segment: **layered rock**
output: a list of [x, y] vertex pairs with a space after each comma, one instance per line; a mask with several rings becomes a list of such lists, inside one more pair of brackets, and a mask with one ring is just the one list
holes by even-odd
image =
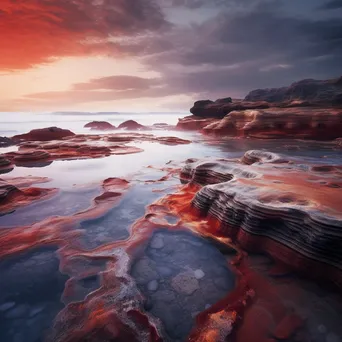
[[218, 120], [214, 118], [204, 118], [193, 115], [192, 116], [188, 116], [180, 119], [179, 120], [177, 124], [176, 129], [183, 130], [192, 130], [196, 131], [200, 130], [206, 126], [207, 126], [212, 123], [217, 122]]
[[[342, 166], [308, 166], [298, 165], [294, 161], [288, 162], [264, 151], [253, 151], [244, 156], [240, 162], [223, 160], [197, 161], [189, 160], [181, 174], [182, 180], [204, 185], [194, 197], [192, 204], [202, 215], [216, 220], [223, 235], [227, 235], [248, 251], [267, 252], [275, 259], [293, 269], [336, 282], [342, 287], [342, 216], [340, 198], [342, 183]], [[278, 164], [279, 159], [284, 163]]]
[[126, 145], [126, 143], [133, 142], [140, 142], [144, 141], [154, 143], [154, 142], [166, 145], [175, 145], [190, 144], [191, 141], [175, 137], [158, 137], [151, 134], [133, 133], [119, 133], [115, 134], [89, 135], [75, 135], [58, 140], [46, 142], [42, 141], [24, 141], [19, 144], [19, 151], [8, 152], [0, 156], [0, 173], [2, 169], [2, 165], [7, 167], [9, 165], [14, 164], [28, 167], [33, 166], [45, 166], [51, 163], [55, 160], [66, 160], [90, 158], [98, 158], [113, 155], [118, 155], [138, 153], [143, 152], [143, 149], [135, 146]]
[[16, 142], [25, 141], [42, 141], [61, 140], [66, 137], [74, 136], [75, 134], [69, 130], [56, 127], [47, 127], [49, 128], [36, 129], [32, 130], [28, 133], [12, 136], [12, 140]]
[[118, 126], [118, 129], [135, 130], [142, 130], [146, 128], [146, 127], [140, 124], [133, 120], [129, 120], [122, 123]]
[[264, 101], [257, 102], [237, 101], [232, 102], [226, 101], [219, 99], [214, 102], [209, 100], [195, 102], [193, 107], [189, 110], [192, 114], [198, 117], [213, 118], [223, 118], [228, 114], [233, 111], [239, 110], [258, 109], [265, 109], [271, 107], [268, 103]]
[[342, 77], [328, 80], [321, 80], [307, 79], [296, 82], [287, 87], [275, 88], [261, 89], [253, 90], [245, 97], [245, 101], [266, 101], [271, 103], [278, 102], [303, 101], [307, 101], [311, 103], [324, 104], [329, 106], [334, 105], [342, 105]]
[[93, 130], [113, 130], [116, 128], [111, 123], [104, 121], [93, 121], [88, 123], [83, 127], [88, 128], [89, 128]]
[[342, 109], [334, 108], [323, 109], [321, 108], [271, 108], [263, 110], [253, 110], [235, 111], [226, 116], [221, 120], [208, 125], [202, 129], [205, 133], [232, 136], [263, 138], [293, 138], [323, 140], [332, 140], [341, 136], [342, 128]]
[[57, 192], [57, 189], [53, 189], [32, 187], [27, 187], [37, 182], [44, 182], [47, 180], [44, 178], [40, 178], [32, 179], [28, 178], [26, 182], [22, 180], [21, 181], [8, 179], [6, 180], [0, 179], [0, 216], [12, 211], [17, 208], [31, 203], [34, 201], [49, 197]]

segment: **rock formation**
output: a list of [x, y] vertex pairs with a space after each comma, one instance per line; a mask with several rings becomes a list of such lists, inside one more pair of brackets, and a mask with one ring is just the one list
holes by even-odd
[[264, 89], [259, 89], [251, 91], [245, 98], [245, 101], [265, 101], [273, 103], [296, 101], [296, 100], [303, 101], [331, 106], [332, 105], [342, 105], [342, 76], [338, 78], [327, 80], [321, 80], [307, 79], [296, 82], [287, 87]]
[[213, 118], [222, 118], [226, 115], [233, 111], [239, 110], [256, 109], [265, 109], [271, 107], [268, 103], [264, 101], [256, 102], [238, 101], [230, 102], [228, 101], [226, 102], [221, 99], [219, 99], [214, 102], [209, 100], [195, 102], [193, 107], [189, 110], [192, 114], [198, 117]]
[[75, 134], [69, 130], [56, 127], [50, 127], [48, 128], [36, 129], [32, 130], [28, 133], [19, 135], [16, 135], [12, 137], [13, 141], [17, 142], [24, 141], [42, 141], [61, 140], [66, 137], [74, 136]]
[[342, 166], [324, 166], [300, 165], [292, 161], [288, 162], [275, 154], [262, 151], [248, 151], [241, 161], [213, 160], [195, 161], [190, 159], [180, 174], [184, 182], [193, 182], [203, 186], [192, 201], [192, 206], [198, 210], [201, 215], [212, 218], [218, 222], [221, 233], [231, 238], [248, 251], [268, 253], [275, 259], [291, 268], [310, 275], [330, 280], [342, 286], [342, 220], [340, 198], [342, 183]]
[[[297, 82], [288, 87], [269, 89], [258, 89], [249, 93], [244, 100], [220, 99], [215, 101], [203, 100], [195, 102], [190, 111], [193, 115], [179, 120], [177, 128], [185, 130], [202, 130], [206, 133], [211, 133], [221, 135], [262, 138], [289, 138], [331, 140], [341, 137], [342, 128], [342, 77], [336, 79], [321, 81], [308, 79]], [[223, 119], [210, 122], [208, 118]], [[209, 124], [205, 125], [207, 119]]]
[[208, 125], [203, 128], [204, 132], [210, 134], [233, 136], [261, 138], [293, 138], [323, 140], [332, 140], [341, 136], [342, 132], [342, 109], [332, 108], [325, 109], [319, 108], [272, 108], [263, 110], [253, 110], [235, 111], [226, 116], [221, 120]]
[[118, 129], [135, 130], [141, 130], [145, 129], [145, 126], [142, 125], [133, 120], [129, 120], [122, 123], [118, 126]]
[[18, 151], [8, 152], [0, 155], [0, 173], [5, 173], [7, 169], [12, 169], [13, 165], [17, 165], [29, 167], [34, 166], [39, 167], [49, 165], [55, 160], [66, 160], [90, 158], [98, 158], [113, 155], [118, 155], [138, 153], [143, 152], [143, 149], [134, 146], [125, 145], [130, 142], [139, 142], [143, 141], [159, 143], [165, 145], [175, 145], [190, 144], [192, 141], [170, 136], [162, 137], [158, 137], [151, 134], [133, 133], [117, 133], [115, 134], [109, 134], [95, 135], [85, 134], [66, 136], [63, 140], [45, 141], [24, 141], [19, 144]]
[[6, 180], [0, 179], [0, 216], [12, 211], [17, 208], [31, 203], [34, 201], [49, 197], [57, 192], [57, 189], [53, 189], [32, 187], [28, 187], [35, 183], [45, 182], [47, 178], [32, 178], [28, 177], [25, 184], [22, 180], [12, 179], [8, 179]]
[[88, 128], [89, 128], [93, 130], [113, 130], [116, 128], [111, 123], [104, 121], [93, 121], [88, 123], [83, 127]]
[[213, 118], [204, 118], [193, 115], [192, 115], [179, 119], [179, 120], [177, 124], [176, 129], [183, 130], [200, 130], [206, 126], [210, 124], [218, 121], [217, 119]]
[[1, 137], [0, 135], [0, 147], [6, 147], [14, 145], [16, 143], [13, 140], [7, 137]]

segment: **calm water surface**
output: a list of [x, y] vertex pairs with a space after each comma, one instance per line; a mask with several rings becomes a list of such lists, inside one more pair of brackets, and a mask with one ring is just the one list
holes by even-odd
[[[55, 161], [44, 167], [17, 167], [0, 178], [34, 176], [49, 177], [52, 181], [38, 185], [42, 187], [56, 187], [61, 189], [56, 197], [18, 209], [10, 214], [0, 217], [0, 229], [33, 224], [52, 216], [68, 216], [87, 209], [97, 195], [101, 193], [101, 182], [108, 177], [128, 178], [132, 186], [119, 203], [103, 216], [83, 221], [75, 228], [83, 232], [79, 242], [84, 250], [90, 250], [111, 242], [126, 239], [135, 220], [144, 215], [146, 206], [162, 196], [173, 191], [173, 187], [180, 183], [176, 176], [161, 184], [145, 183], [146, 180], [156, 180], [166, 174], [159, 169], [169, 165], [179, 165], [189, 158], [238, 158], [251, 149], [262, 149], [290, 156], [300, 162], [320, 164], [337, 164], [342, 162], [341, 153], [324, 144], [295, 141], [264, 141], [248, 139], [244, 140], [237, 139], [219, 140], [206, 139], [195, 133], [168, 131], [152, 131], [153, 135], [174, 136], [194, 141], [190, 145], [168, 146], [150, 142], [132, 143], [145, 151], [141, 153], [87, 160]], [[234, 287], [235, 278], [225, 261], [224, 256], [210, 243], [190, 234], [168, 232], [161, 226], [152, 237], [143, 254], [135, 262], [131, 271], [139, 289], [147, 297], [146, 310], [161, 319], [172, 341], [182, 341], [190, 331], [196, 314], [217, 301]], [[42, 342], [57, 313], [64, 305], [60, 299], [68, 277], [80, 275], [86, 268], [99, 270], [94, 275], [79, 279], [78, 290], [69, 301], [80, 301], [101, 286], [101, 273], [106, 267], [106, 261], [81, 261], [78, 267], [76, 262], [63, 275], [60, 271], [57, 245], [48, 249], [40, 248], [0, 261], [0, 342]], [[183, 114], [161, 114], [155, 115], [125, 114], [72, 115], [44, 113], [36, 115], [17, 113], [10, 116], [0, 113], [0, 135], [12, 135], [26, 132], [30, 129], [49, 126], [57, 126], [70, 129], [76, 133], [90, 132], [82, 127], [91, 120], [105, 120], [117, 125], [126, 120], [133, 119], [146, 126], [160, 121], [174, 125]], [[309, 319], [313, 342], [341, 342], [342, 331], [338, 330], [338, 321], [341, 317], [339, 299], [332, 300], [329, 291], [319, 290], [311, 283], [298, 279], [297, 287], [302, 293], [304, 309], [309, 312]], [[181, 279], [192, 279], [188, 294], [179, 295], [173, 291], [172, 284], [174, 278]], [[197, 279], [193, 280], [188, 272], [196, 272]], [[165, 188], [164, 192], [153, 192], [152, 190]], [[15, 146], [0, 151], [16, 150]], [[311, 305], [313, 299], [317, 305]], [[147, 166], [157, 167], [152, 169]]]

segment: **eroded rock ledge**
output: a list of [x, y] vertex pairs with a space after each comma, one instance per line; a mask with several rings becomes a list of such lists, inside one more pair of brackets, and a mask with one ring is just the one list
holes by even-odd
[[325, 140], [331, 140], [341, 137], [342, 127], [342, 77], [336, 79], [321, 81], [308, 79], [297, 82], [288, 87], [255, 90], [249, 93], [244, 100], [220, 99], [215, 101], [207, 100], [196, 101], [190, 111], [193, 115], [179, 120], [176, 128], [184, 130], [200, 130], [205, 133], [214, 135], [262, 138], [291, 138]]
[[212, 218], [217, 221], [223, 234], [230, 237], [248, 251], [265, 252], [289, 267], [314, 276], [332, 280], [342, 286], [342, 217], [341, 208], [342, 166], [331, 166], [299, 165], [292, 161], [287, 161], [272, 153], [261, 151], [248, 151], [242, 159], [233, 161], [225, 160], [189, 160], [183, 169], [181, 175], [184, 182], [191, 182], [203, 185], [192, 201], [192, 206], [198, 210], [201, 215]]
[[267, 139], [278, 138], [292, 138], [322, 140], [332, 140], [340, 137], [342, 133], [342, 109], [332, 108], [320, 109], [322, 108], [271, 108], [263, 110], [253, 110], [235, 111], [224, 117], [222, 120], [214, 122], [204, 127], [203, 131], [209, 134], [261, 138]]
[[[19, 142], [18, 151], [8, 152], [0, 155], [0, 173], [4, 173], [7, 169], [11, 169], [13, 165], [22, 166], [44, 166], [48, 165], [55, 160], [70, 160], [75, 159], [98, 158], [113, 155], [131, 154], [143, 152], [144, 150], [135, 146], [127, 145], [127, 143], [154, 142], [166, 145], [190, 144], [191, 141], [171, 136], [167, 137], [160, 137], [150, 134], [135, 133], [95, 134], [88, 134], [68, 135], [59, 139], [51, 139], [56, 136], [53, 131], [51, 136], [49, 129], [42, 129], [44, 134], [41, 136], [41, 132], [37, 135], [33, 134], [36, 140], [23, 141]], [[24, 135], [26, 140], [32, 137], [32, 131]], [[65, 131], [58, 129], [56, 132]]]

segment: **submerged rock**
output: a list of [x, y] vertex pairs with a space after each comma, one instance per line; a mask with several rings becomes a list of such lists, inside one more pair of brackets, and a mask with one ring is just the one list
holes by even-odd
[[187, 295], [191, 295], [194, 292], [199, 289], [199, 285], [198, 281], [192, 272], [188, 271], [186, 272], [180, 273], [174, 277], [171, 281], [172, 288], [177, 292], [180, 293]]

